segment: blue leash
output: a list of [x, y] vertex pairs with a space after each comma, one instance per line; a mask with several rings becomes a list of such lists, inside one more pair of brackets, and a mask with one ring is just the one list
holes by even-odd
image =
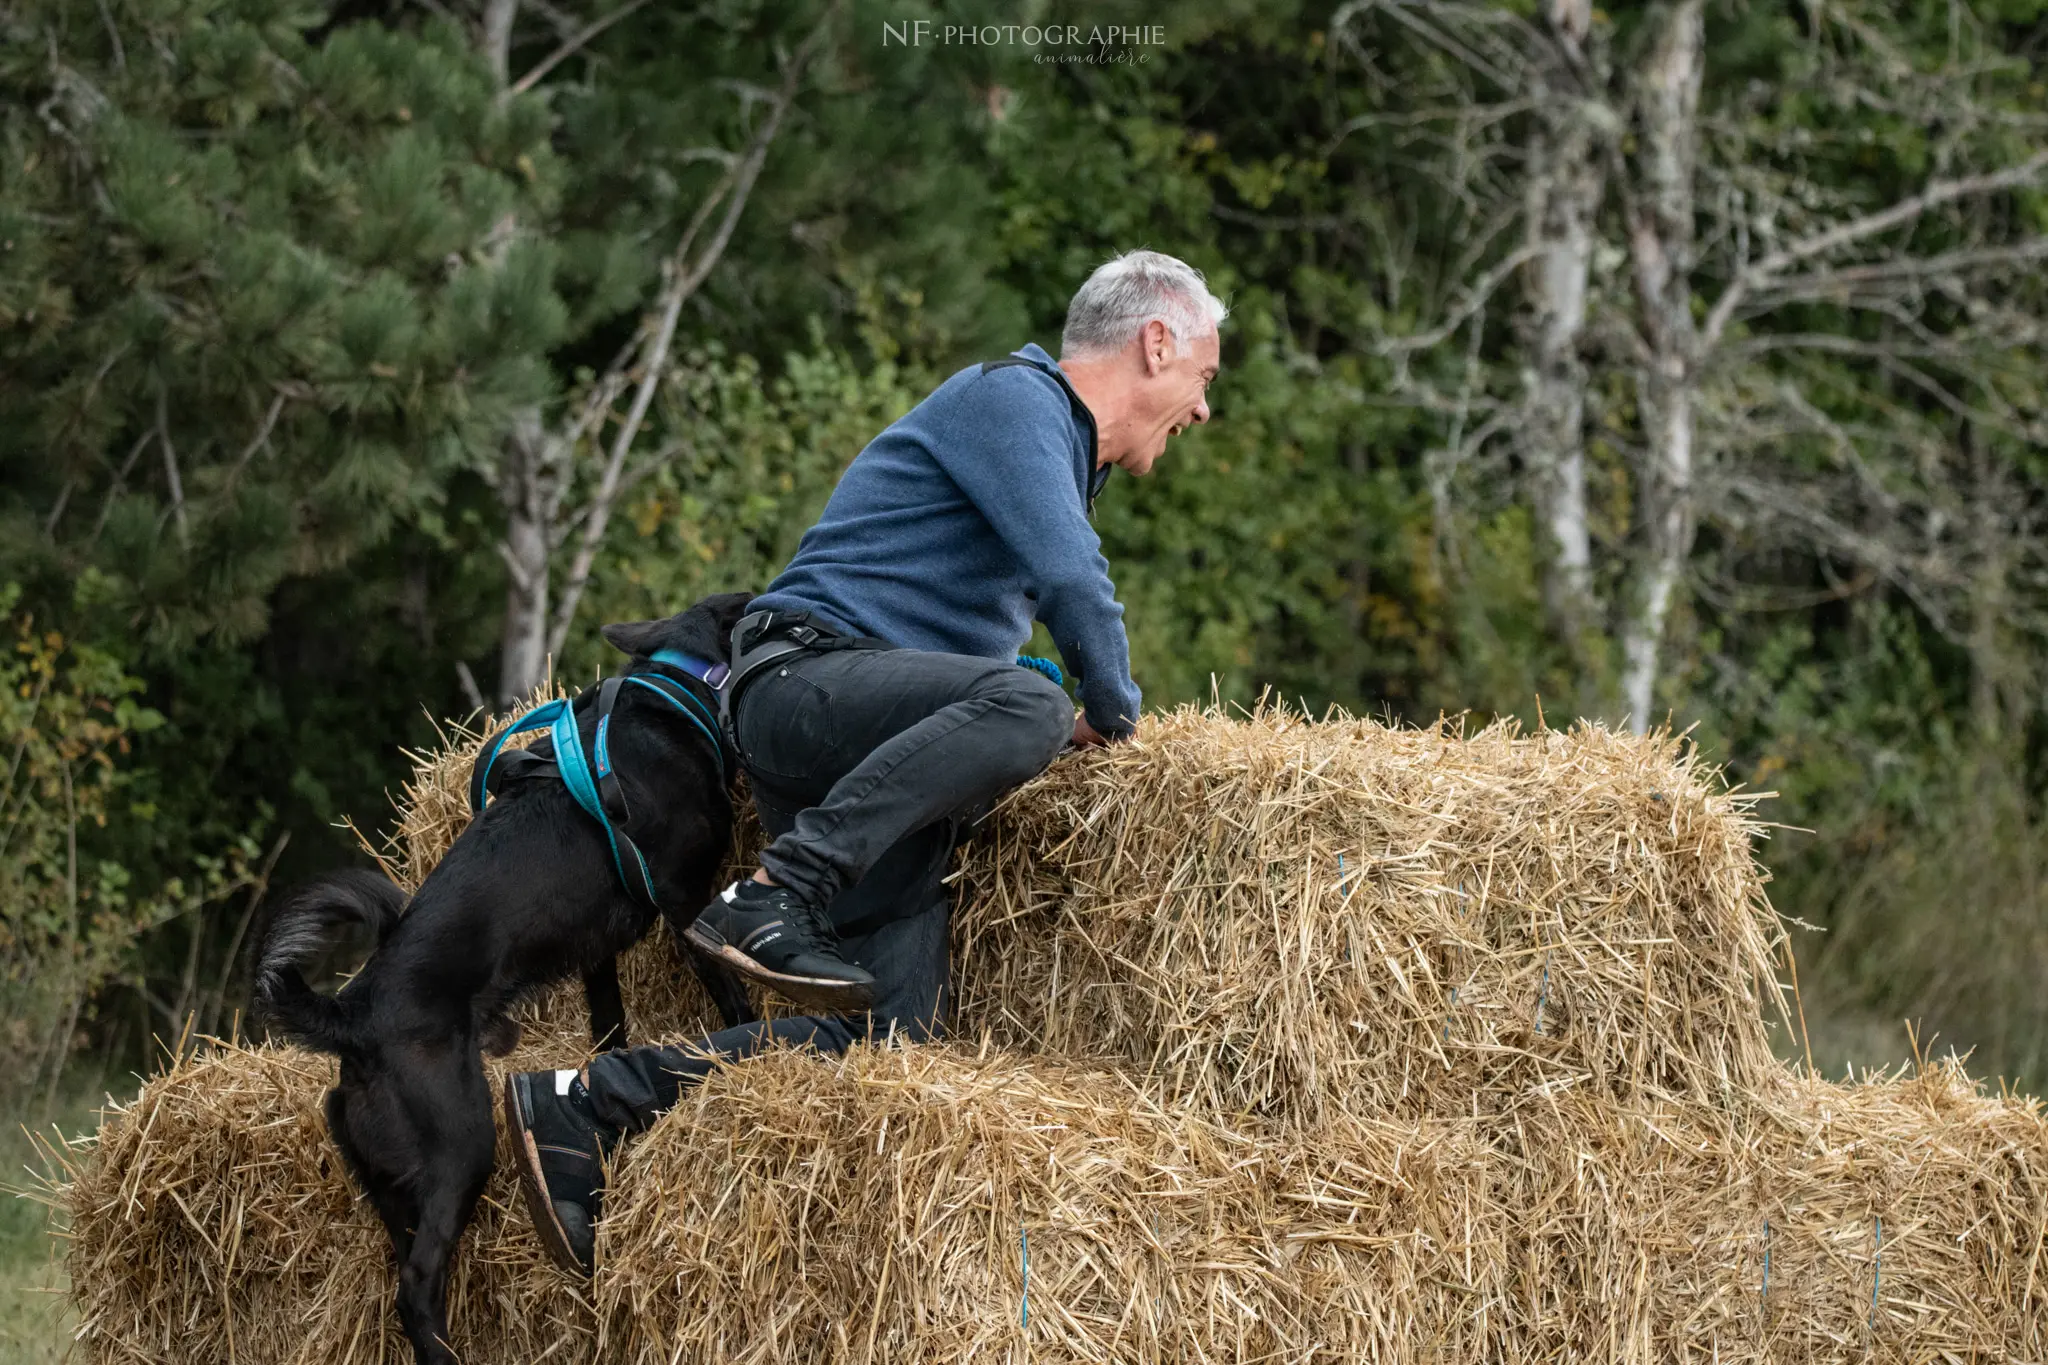
[[1058, 664], [1047, 658], [1036, 656], [1018, 655], [1015, 660], [1016, 665], [1039, 673], [1057, 685], [1063, 684], [1064, 676]]

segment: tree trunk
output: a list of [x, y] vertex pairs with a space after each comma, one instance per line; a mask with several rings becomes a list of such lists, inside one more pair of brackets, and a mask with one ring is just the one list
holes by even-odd
[[1536, 93], [1547, 114], [1530, 150], [1525, 224], [1533, 257], [1523, 276], [1530, 313], [1525, 330], [1528, 419], [1522, 431], [1522, 451], [1542, 543], [1539, 548], [1543, 604], [1550, 632], [1569, 651], [1581, 687], [1592, 673], [1587, 630], [1595, 617], [1586, 495], [1584, 422], [1587, 376], [1581, 353], [1595, 240], [1594, 221], [1605, 189], [1604, 158], [1596, 109], [1583, 76], [1589, 66], [1585, 43], [1591, 20], [1586, 0], [1561, 0], [1550, 7], [1551, 38], [1559, 49]]
[[2009, 741], [2008, 714], [2023, 713], [2023, 705], [2011, 705], [2014, 676], [2008, 645], [2012, 604], [2009, 584], [2012, 562], [2008, 509], [2018, 500], [1987, 441], [1965, 422], [1960, 438], [1969, 481], [1971, 540], [1976, 561], [1969, 575], [1968, 651], [1971, 665], [1971, 709], [1974, 733], [1981, 756], [1987, 761], [1998, 755]]
[[507, 572], [507, 593], [496, 700], [501, 710], [532, 692], [548, 676], [547, 639], [550, 600], [549, 569], [557, 518], [566, 487], [566, 452], [547, 432], [538, 410], [528, 409], [518, 417], [505, 441], [497, 485], [507, 518], [501, 553]]
[[498, 87], [502, 90], [510, 83], [510, 49], [520, 0], [487, 0], [483, 12], [481, 48]]
[[1642, 484], [1646, 516], [1645, 545], [1635, 574], [1634, 595], [1622, 633], [1622, 705], [1634, 733], [1643, 734], [1651, 724], [1663, 633], [1693, 542], [1694, 520], [1690, 485], [1694, 457], [1692, 391], [1686, 377], [1658, 370], [1645, 377], [1643, 391], [1648, 451]]
[[1693, 495], [1698, 337], [1692, 313], [1690, 278], [1694, 253], [1694, 183], [1697, 154], [1697, 112], [1703, 72], [1702, 0], [1686, 0], [1673, 8], [1637, 79], [1638, 173], [1630, 204], [1630, 254], [1638, 298], [1639, 328], [1646, 352], [1638, 367], [1637, 385], [1645, 448], [1635, 487], [1643, 533], [1622, 628], [1623, 675], [1620, 701], [1635, 732], [1644, 733], [1651, 721], [1663, 637], [1692, 547], [1695, 523]]

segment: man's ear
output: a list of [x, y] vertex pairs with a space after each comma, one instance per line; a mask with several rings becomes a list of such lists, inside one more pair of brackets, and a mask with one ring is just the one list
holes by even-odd
[[1162, 319], [1155, 318], [1147, 321], [1141, 331], [1143, 357], [1147, 376], [1156, 377], [1177, 352], [1170, 330]]
[[666, 636], [673, 630], [669, 619], [603, 625], [600, 632], [605, 640], [626, 654], [637, 657], [648, 657], [663, 646]]

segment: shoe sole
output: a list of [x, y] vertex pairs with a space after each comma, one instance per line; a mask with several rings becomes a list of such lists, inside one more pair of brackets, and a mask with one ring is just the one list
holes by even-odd
[[721, 939], [703, 931], [697, 923], [692, 923], [683, 935], [692, 948], [719, 963], [805, 1007], [841, 1013], [867, 1009], [872, 1003], [872, 989], [856, 984], [775, 972]]
[[592, 1277], [592, 1271], [577, 1258], [548, 1198], [537, 1145], [518, 1099], [518, 1087], [514, 1078], [508, 1077], [504, 1089], [503, 1104], [509, 1129], [513, 1137], [521, 1191], [532, 1223], [544, 1249], [559, 1269], [586, 1280]]

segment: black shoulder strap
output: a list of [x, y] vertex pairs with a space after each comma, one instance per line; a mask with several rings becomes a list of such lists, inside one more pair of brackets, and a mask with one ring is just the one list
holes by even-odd
[[624, 825], [631, 817], [623, 788], [609, 754], [609, 728], [612, 716], [624, 679], [621, 674], [604, 679], [599, 688], [596, 731], [593, 744], [594, 772], [601, 802], [608, 817], [617, 825]]
[[[651, 869], [628, 832], [631, 814], [623, 787], [609, 754], [609, 726], [626, 677], [615, 675], [604, 680], [599, 689], [597, 710], [598, 722], [593, 746], [595, 762], [593, 768], [603, 808], [612, 826], [607, 832], [614, 845], [614, 859], [626, 892], [651, 910], [662, 909], [651, 879]], [[632, 871], [639, 873], [638, 882], [628, 871], [628, 856]]]

